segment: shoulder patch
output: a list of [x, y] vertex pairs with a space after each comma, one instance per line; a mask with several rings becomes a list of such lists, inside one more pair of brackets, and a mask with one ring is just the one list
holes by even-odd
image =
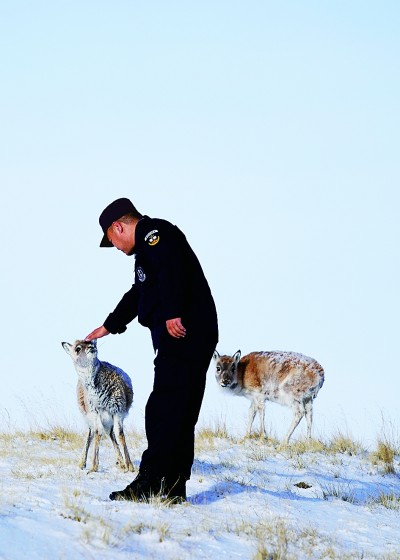
[[153, 246], [157, 244], [159, 242], [160, 238], [158, 230], [152, 230], [144, 237], [145, 241], [149, 246]]

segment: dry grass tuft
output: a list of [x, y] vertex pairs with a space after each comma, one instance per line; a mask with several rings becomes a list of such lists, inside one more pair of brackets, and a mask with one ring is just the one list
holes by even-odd
[[400, 510], [400, 496], [393, 493], [389, 493], [381, 492], [378, 496], [370, 499], [368, 503], [371, 506], [382, 506], [388, 509], [398, 511]]
[[256, 445], [252, 443], [249, 450], [248, 455], [248, 459], [251, 461], [261, 462], [269, 459], [273, 453], [274, 450], [264, 444]]
[[347, 454], [351, 456], [356, 455], [363, 451], [361, 444], [350, 437], [345, 435], [339, 431], [332, 439], [327, 446], [327, 451], [331, 453], [338, 453]]
[[230, 441], [232, 443], [237, 443], [239, 439], [229, 436], [225, 421], [220, 419], [217, 419], [209, 424], [196, 429], [195, 443], [196, 453], [200, 453], [206, 451], [213, 451], [218, 445], [218, 440], [223, 439]]
[[225, 420], [220, 419], [216, 419], [210, 424], [198, 429], [197, 432], [196, 437], [200, 439], [204, 438], [205, 439], [210, 439], [217, 438], [228, 439], [229, 436]]
[[356, 503], [355, 491], [354, 490], [349, 483], [345, 484], [341, 484], [327, 484], [321, 487], [324, 500], [328, 500], [330, 497], [339, 499], [352, 504]]
[[311, 439], [303, 439], [301, 440], [296, 440], [287, 444], [283, 443], [278, 446], [277, 451], [282, 452], [289, 453], [290, 456], [301, 455], [307, 453], [323, 453], [328, 451], [327, 445], [319, 440]]
[[132, 429], [125, 433], [127, 442], [129, 448], [137, 448], [142, 447], [146, 444], [145, 439], [145, 435], [144, 433], [137, 430], [132, 430]]
[[381, 440], [378, 440], [377, 449], [374, 453], [371, 454], [371, 459], [374, 464], [383, 464], [384, 474], [395, 474], [394, 462], [395, 454], [395, 450], [389, 442]]
[[83, 437], [82, 433], [60, 426], [52, 426], [45, 430], [32, 430], [26, 435], [32, 439], [36, 439], [44, 441], [48, 441], [50, 440], [70, 443], [74, 445], [82, 445]]
[[66, 519], [69, 519], [81, 523], [86, 523], [90, 517], [90, 513], [85, 509], [79, 501], [73, 501], [66, 497], [64, 507], [65, 505], [65, 511], [61, 512], [60, 516]]
[[288, 548], [291, 537], [289, 530], [282, 522], [278, 522], [273, 531], [274, 543], [271, 547], [271, 532], [270, 528], [267, 529], [261, 525], [257, 529], [256, 533], [257, 551], [252, 560], [283, 560], [288, 558]]

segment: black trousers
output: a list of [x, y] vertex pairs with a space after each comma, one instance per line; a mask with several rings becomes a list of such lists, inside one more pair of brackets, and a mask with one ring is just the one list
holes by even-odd
[[204, 394], [207, 370], [218, 340], [217, 334], [189, 331], [184, 339], [175, 339], [168, 334], [166, 330], [157, 335], [157, 355], [154, 361], [155, 370], [154, 385], [145, 409], [145, 427], [148, 445], [142, 456], [140, 468], [148, 472], [151, 476], [164, 477], [168, 480], [175, 481], [179, 478], [189, 480], [194, 457], [195, 426], [197, 422]]

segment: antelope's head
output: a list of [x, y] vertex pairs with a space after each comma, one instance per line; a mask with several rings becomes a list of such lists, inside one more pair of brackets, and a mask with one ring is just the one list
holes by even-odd
[[82, 369], [89, 367], [97, 360], [97, 345], [96, 340], [94, 340], [87, 342], [83, 340], [76, 340], [73, 345], [67, 342], [61, 343], [65, 351], [69, 354], [77, 368]]
[[221, 356], [215, 349], [213, 356], [215, 364], [215, 376], [218, 384], [223, 388], [232, 389], [232, 390], [236, 389], [239, 383], [238, 376], [238, 365], [241, 356], [241, 352], [239, 349], [232, 357], [225, 355]]

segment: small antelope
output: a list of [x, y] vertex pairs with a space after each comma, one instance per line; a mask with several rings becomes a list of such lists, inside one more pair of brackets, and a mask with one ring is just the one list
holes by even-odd
[[[133, 401], [133, 392], [130, 378], [124, 371], [106, 362], [100, 361], [97, 356], [97, 346], [96, 341], [87, 342], [83, 340], [76, 340], [74, 344], [62, 341], [62, 346], [72, 359], [78, 376], [77, 391], [78, 406], [88, 425], [88, 433], [79, 465], [83, 470], [86, 466], [88, 453], [91, 444], [94, 439], [94, 450], [92, 467], [89, 472], [97, 472], [99, 465], [99, 444], [103, 431], [110, 436], [117, 458], [117, 463], [120, 467], [130, 471], [134, 470], [127, 447], [123, 427], [123, 422]], [[124, 454], [125, 464], [118, 445], [117, 438]]]
[[276, 351], [264, 352], [253, 352], [241, 358], [240, 349], [231, 357], [225, 355], [220, 356], [216, 349], [213, 356], [216, 368], [215, 374], [216, 379], [220, 386], [230, 390], [233, 394], [244, 396], [251, 400], [247, 430], [247, 435], [250, 435], [253, 422], [257, 412], [260, 414], [261, 432], [266, 437], [264, 416], [266, 400], [288, 406], [292, 409], [294, 416], [285, 440], [286, 444], [305, 414], [307, 424], [307, 436], [311, 438], [313, 400], [317, 395], [324, 382], [324, 371], [320, 364], [314, 359], [295, 352]]

